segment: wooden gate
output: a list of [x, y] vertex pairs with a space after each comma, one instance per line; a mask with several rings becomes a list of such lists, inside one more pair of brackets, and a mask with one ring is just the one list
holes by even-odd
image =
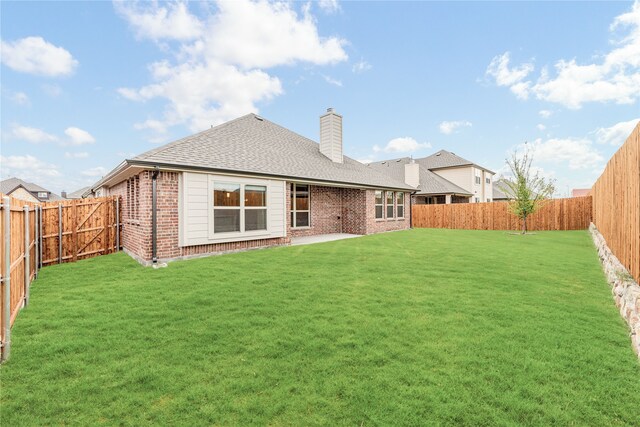
[[42, 265], [45, 266], [58, 263], [75, 261], [98, 255], [108, 254], [117, 251], [119, 246], [119, 235], [118, 231], [119, 215], [119, 203], [117, 197], [102, 197], [104, 198], [83, 199], [60, 202], [47, 203], [42, 205]]

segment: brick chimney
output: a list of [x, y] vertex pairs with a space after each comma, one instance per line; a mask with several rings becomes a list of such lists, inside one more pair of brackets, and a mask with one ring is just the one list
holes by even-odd
[[336, 113], [333, 108], [328, 108], [326, 113], [320, 117], [320, 152], [334, 162], [339, 163], [343, 163], [342, 130], [342, 116]]
[[409, 163], [405, 164], [405, 183], [410, 186], [417, 188], [419, 185], [420, 180], [419, 175], [419, 164], [412, 158]]

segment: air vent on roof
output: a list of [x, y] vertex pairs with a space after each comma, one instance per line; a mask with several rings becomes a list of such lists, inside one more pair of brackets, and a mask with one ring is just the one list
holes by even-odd
[[257, 115], [256, 114], [255, 118], [260, 121], [261, 121], [265, 120], [261, 117]]
[[439, 156], [442, 154], [439, 152], [435, 154], [437, 155], [435, 156]]

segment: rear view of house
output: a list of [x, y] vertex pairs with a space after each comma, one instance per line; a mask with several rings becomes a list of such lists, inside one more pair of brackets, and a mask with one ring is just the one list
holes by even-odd
[[342, 117], [330, 108], [320, 119], [320, 143], [315, 142], [254, 114], [249, 114], [200, 133], [170, 143], [123, 162], [93, 187], [93, 193], [121, 196], [123, 208], [123, 248], [142, 263], [236, 250], [289, 244], [294, 237], [336, 233], [365, 234], [410, 228], [410, 195], [416, 188], [343, 155]]

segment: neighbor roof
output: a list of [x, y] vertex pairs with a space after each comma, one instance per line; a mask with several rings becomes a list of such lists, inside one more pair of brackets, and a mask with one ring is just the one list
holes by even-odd
[[504, 179], [499, 179], [495, 181], [494, 182], [492, 187], [493, 189], [493, 200], [508, 200], [509, 196], [502, 191], [500, 187], [501, 187], [501, 183], [503, 186]]
[[[442, 177], [432, 172], [419, 163], [420, 170], [419, 173], [419, 179], [420, 181], [417, 194], [421, 195], [432, 194], [454, 194], [471, 196], [471, 193]], [[370, 163], [369, 167], [386, 174], [398, 180], [404, 180], [405, 174], [405, 165], [412, 161], [409, 157]]]
[[19, 187], [22, 187], [29, 192], [45, 192], [49, 193], [49, 198], [46, 200], [61, 200], [61, 197], [38, 185], [33, 183], [30, 183], [18, 178], [13, 177], [0, 181], [0, 192], [8, 195], [9, 194]]
[[445, 150], [441, 150], [431, 155], [423, 158], [416, 159], [416, 161], [426, 168], [431, 170], [436, 169], [452, 167], [470, 166], [472, 165], [490, 172], [493, 173], [493, 171], [478, 165], [451, 152]]
[[[414, 189], [404, 183], [404, 179], [396, 180], [346, 156], [343, 163], [336, 163], [320, 153], [318, 143], [254, 114], [249, 114], [204, 131], [170, 143], [125, 161], [124, 167], [128, 165], [151, 167], [155, 165], [162, 167], [192, 168], [215, 171], [245, 173], [324, 182], [410, 190]], [[117, 173], [117, 168], [93, 187], [101, 186]]]
[[87, 185], [87, 187], [82, 188], [75, 191], [67, 194], [67, 199], [78, 199], [83, 198], [84, 195], [90, 191], [91, 187]]

